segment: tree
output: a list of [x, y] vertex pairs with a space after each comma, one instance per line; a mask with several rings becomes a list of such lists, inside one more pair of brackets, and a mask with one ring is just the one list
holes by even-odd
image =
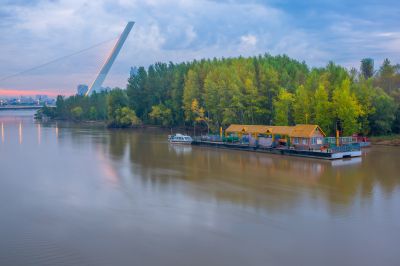
[[360, 126], [358, 122], [358, 118], [362, 115], [362, 111], [360, 106], [356, 98], [350, 91], [350, 79], [345, 79], [340, 86], [335, 89], [333, 93], [333, 106], [335, 113], [337, 119], [341, 121], [342, 126], [344, 135], [351, 135], [359, 132]]
[[89, 118], [92, 120], [97, 120], [97, 112], [96, 107], [92, 106], [91, 105], [89, 112]]
[[153, 123], [160, 124], [163, 126], [170, 126], [172, 123], [172, 114], [171, 109], [170, 109], [166, 107], [162, 104], [158, 105], [156, 105], [152, 106], [152, 110], [149, 114], [150, 118], [152, 119]]
[[200, 84], [198, 74], [193, 70], [189, 70], [187, 75], [185, 79], [185, 83], [183, 95], [183, 106], [185, 113], [185, 117], [186, 121], [194, 120], [193, 119], [193, 114], [191, 108], [193, 100], [195, 100], [195, 98], [198, 102], [201, 96], [200, 91]]
[[132, 74], [128, 81], [127, 89], [128, 103], [130, 108], [136, 111], [139, 117], [143, 118], [145, 114], [146, 108], [148, 104], [149, 95], [147, 94], [148, 86], [147, 88], [148, 80], [147, 82], [148, 77], [147, 73], [144, 67], [139, 67], [136, 73], [132, 73]]
[[122, 128], [126, 128], [131, 127], [135, 125], [139, 125], [140, 121], [137, 117], [134, 111], [127, 107], [121, 107], [123, 108], [118, 108], [115, 110], [113, 118], [109, 122], [109, 127]]
[[56, 113], [58, 118], [65, 118], [66, 116], [65, 104], [64, 97], [60, 95], [58, 95], [56, 99]]
[[42, 116], [47, 116], [48, 118], [53, 119], [57, 117], [56, 110], [56, 108], [49, 107], [47, 106], [43, 106], [41, 110], [40, 108], [36, 114], [38, 119], [42, 119], [44, 117]]
[[294, 115], [294, 119], [296, 124], [306, 124], [310, 123], [312, 119], [311, 114], [312, 116], [312, 109], [311, 111], [312, 102], [313, 98], [311, 97], [306, 89], [303, 85], [301, 85], [296, 89], [295, 100], [293, 105]]
[[[107, 102], [108, 108], [108, 113], [109, 127], [125, 127], [127, 126], [125, 122], [130, 120], [128, 119], [131, 113], [128, 113], [129, 109], [124, 109], [124, 114], [121, 110], [125, 107], [127, 107], [128, 101], [127, 95], [126, 95], [125, 91], [122, 90], [118, 88], [116, 88], [111, 91], [108, 96]], [[124, 116], [124, 123], [122, 123], [122, 119]], [[128, 118], [125, 118], [126, 115], [128, 115]]]
[[328, 94], [323, 84], [320, 84], [314, 95], [314, 113], [315, 115], [314, 122], [318, 125], [324, 130], [326, 134], [328, 134], [332, 133], [332, 126], [333, 122], [332, 113], [332, 105], [328, 98]]
[[262, 109], [257, 112], [257, 117], [260, 117], [261, 122], [268, 124], [270, 124], [272, 120], [273, 116], [273, 102], [274, 98], [278, 95], [279, 91], [279, 75], [274, 67], [259, 59], [260, 63], [258, 73], [256, 73], [258, 81], [257, 80], [258, 85], [258, 89], [259, 95], [257, 98], [257, 105]]
[[392, 126], [392, 131], [395, 133], [399, 134], [400, 132], [400, 107], [397, 107], [397, 109], [395, 115], [395, 119]]
[[360, 68], [362, 76], [366, 79], [367, 79], [371, 78], [374, 74], [374, 60], [370, 58], [365, 58], [361, 60], [361, 64]]
[[381, 89], [377, 89], [373, 97], [373, 106], [376, 111], [372, 114], [369, 118], [371, 122], [371, 132], [375, 135], [383, 135], [391, 133], [392, 129], [393, 122], [395, 121], [396, 109], [396, 105], [393, 98], [388, 95]]
[[[345, 135], [360, 131], [364, 134], [385, 134], [390, 132], [389, 128], [392, 106], [389, 98], [393, 98], [397, 111], [391, 126], [392, 132], [400, 132], [400, 65], [391, 63], [387, 58], [375, 75], [373, 59], [367, 58], [361, 60], [360, 71], [353, 69], [349, 70], [332, 62], [327, 63], [326, 67], [309, 69], [305, 63], [292, 59], [285, 55], [273, 56], [267, 54], [248, 58], [240, 57], [236, 58], [206, 59], [176, 64], [172, 63], [154, 63], [147, 68], [141, 67], [131, 73], [126, 90], [96, 93], [92, 93], [89, 97], [77, 96], [66, 97], [58, 96], [55, 110], [44, 110], [40, 113], [59, 119], [77, 119], [77, 113], [70, 112], [77, 107], [83, 108], [79, 119], [102, 120], [111, 122], [115, 120], [117, 109], [120, 116], [123, 107], [127, 107], [134, 111], [142, 122], [171, 126], [196, 123], [206, 124], [214, 130], [233, 123], [246, 124], [274, 124], [289, 125], [295, 123], [317, 123], [328, 133], [333, 133], [335, 123], [339, 121], [345, 126]], [[376, 91], [382, 88], [386, 95]], [[197, 108], [192, 108], [195, 101]]]
[[360, 128], [360, 132], [364, 135], [368, 135], [371, 129], [370, 126], [370, 121], [369, 117], [375, 112], [375, 108], [372, 103], [373, 103], [373, 95], [377, 89], [373, 87], [371, 78], [367, 80], [365, 79], [360, 79], [359, 82], [352, 84], [352, 91], [357, 99], [361, 109], [361, 114], [359, 118]]
[[291, 113], [292, 105], [294, 101], [294, 96], [283, 88], [281, 88], [278, 95], [277, 99], [273, 102], [275, 114], [274, 119], [274, 125], [281, 125], [286, 126], [290, 124], [290, 117]]
[[386, 58], [383, 62], [382, 65], [379, 70], [378, 75], [376, 82], [378, 86], [382, 88], [384, 91], [390, 95], [395, 91], [396, 87], [400, 87], [395, 85], [400, 85], [400, 84], [396, 84], [396, 67], [391, 64], [390, 60]]
[[71, 109], [71, 113], [74, 119], [79, 120], [82, 118], [83, 111], [82, 107], [78, 106], [79, 107], [73, 107], [75, 108]]

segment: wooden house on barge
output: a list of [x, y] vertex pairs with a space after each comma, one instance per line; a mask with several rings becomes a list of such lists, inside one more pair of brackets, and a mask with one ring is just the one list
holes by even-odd
[[315, 149], [319, 149], [324, 143], [324, 137], [326, 136], [322, 129], [317, 125], [301, 124], [293, 126], [279, 126], [257, 125], [245, 125], [231, 124], [225, 131], [226, 135], [234, 134], [241, 138], [242, 137], [247, 135], [249, 139], [250, 144], [257, 142], [259, 146], [269, 147], [278, 145], [280, 146], [293, 147], [296, 149], [302, 149], [306, 150]]

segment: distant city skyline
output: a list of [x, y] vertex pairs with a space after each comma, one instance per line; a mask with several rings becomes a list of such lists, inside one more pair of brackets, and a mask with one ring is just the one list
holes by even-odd
[[[284, 54], [317, 67], [325, 65], [331, 60], [348, 68], [358, 67], [361, 58], [370, 57], [375, 60], [375, 66], [379, 67], [384, 58], [389, 58], [395, 63], [400, 63], [400, 23], [398, 17], [400, 5], [394, 0], [374, 1], [294, 1], [237, 1], [155, 0], [147, 1], [125, 0], [105, 0], [93, 1], [71, 0], [48, 1], [40, 0], [26, 0], [10, 1], [6, 0], [0, 7], [0, 49], [2, 53], [0, 61], [0, 79], [4, 77], [118, 36], [129, 20], [137, 21], [133, 30], [109, 74], [103, 86], [124, 88], [132, 66], [145, 66], [157, 62], [179, 62], [211, 57], [250, 56], [267, 53], [274, 55]], [[0, 82], [0, 95], [27, 95], [46, 94], [52, 96], [59, 94], [70, 95], [76, 93], [77, 84], [91, 84], [114, 42], [110, 41], [94, 49], [27, 74]]]

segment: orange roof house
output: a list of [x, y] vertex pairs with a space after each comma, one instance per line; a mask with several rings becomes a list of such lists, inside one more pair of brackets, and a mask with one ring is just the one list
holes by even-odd
[[326, 135], [323, 131], [318, 125], [304, 124], [299, 124], [291, 128], [292, 129], [290, 135], [290, 137], [298, 137], [307, 138], [311, 137], [317, 132], [318, 132], [323, 136], [325, 137]]
[[280, 135], [281, 140], [285, 141], [290, 139], [290, 143], [294, 146], [299, 146], [314, 147], [323, 144], [323, 138], [326, 136], [322, 129], [317, 125], [305, 124], [300, 124], [293, 126], [280, 126], [258, 125], [249, 125], [231, 124], [225, 131], [226, 134], [230, 134], [234, 133], [240, 136], [244, 134], [249, 134], [253, 135], [257, 138], [261, 134], [272, 135], [273, 139], [274, 139], [276, 135]]
[[299, 137], [306, 138], [311, 137], [315, 132], [319, 132], [321, 135], [325, 136], [325, 134], [321, 128], [317, 125], [305, 124], [300, 124], [293, 126], [280, 126], [258, 125], [249, 125], [231, 124], [224, 132], [229, 133], [255, 134], [256, 133], [261, 134], [286, 135], [290, 137]]

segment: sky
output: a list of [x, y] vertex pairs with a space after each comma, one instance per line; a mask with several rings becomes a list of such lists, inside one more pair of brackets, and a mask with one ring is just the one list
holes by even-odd
[[[355, 1], [302, 0], [296, 1], [280, 0], [221, 1], [207, 0], [146, 0], [0, 0], [0, 95], [31, 94], [74, 94], [78, 84], [90, 84], [128, 21], [135, 21], [136, 23], [119, 56], [115, 62], [104, 84], [111, 87], [125, 87], [131, 66], [145, 66], [157, 62], [180, 62], [203, 58], [245, 56], [250, 56], [267, 53], [273, 55], [284, 54], [315, 67], [325, 66], [330, 60], [349, 68], [358, 66], [362, 58], [369, 57], [375, 59], [375, 66], [379, 67], [385, 57], [396, 63], [400, 63], [400, 2], [392, 0], [375, 1], [371, 0]], [[13, 78], [1, 80], [5, 76], [11, 75], [108, 40], [112, 40], [90, 50]]]

